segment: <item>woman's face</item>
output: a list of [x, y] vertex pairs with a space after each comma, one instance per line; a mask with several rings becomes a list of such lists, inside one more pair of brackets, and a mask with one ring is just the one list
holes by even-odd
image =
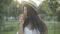
[[24, 13], [27, 14], [27, 8], [28, 7], [24, 6]]
[[24, 7], [23, 10], [24, 8], [23, 14], [24, 12], [24, 17], [27, 18], [27, 7], [25, 5]]

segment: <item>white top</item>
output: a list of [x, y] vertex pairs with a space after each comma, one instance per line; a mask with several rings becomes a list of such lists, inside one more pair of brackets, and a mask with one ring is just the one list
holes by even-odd
[[[27, 27], [25, 27], [24, 30], [24, 34], [40, 34], [39, 30], [33, 29], [35, 30], [31, 30]], [[18, 34], [18, 32], [16, 33]]]

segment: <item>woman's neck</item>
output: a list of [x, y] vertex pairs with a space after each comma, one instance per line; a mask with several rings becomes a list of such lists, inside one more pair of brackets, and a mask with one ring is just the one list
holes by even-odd
[[31, 31], [32, 27], [32, 24], [28, 24], [27, 26]]

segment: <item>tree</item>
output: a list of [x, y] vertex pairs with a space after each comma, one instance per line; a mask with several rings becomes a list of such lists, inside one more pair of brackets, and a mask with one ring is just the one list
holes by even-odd
[[[52, 13], [51, 8], [50, 10], [49, 5], [47, 1], [43, 1], [41, 5], [39, 6], [38, 11], [41, 13], [42, 12], [48, 15], [51, 15]], [[43, 11], [40, 11], [41, 10]]]
[[0, 34], [1, 32], [1, 28], [3, 24], [3, 20], [4, 16], [3, 18], [4, 14], [4, 7], [8, 6], [12, 1], [13, 0], [0, 0]]
[[48, 0], [50, 1], [49, 4], [50, 9], [53, 11], [53, 15], [56, 15], [57, 16], [57, 20], [60, 21], [60, 0]]

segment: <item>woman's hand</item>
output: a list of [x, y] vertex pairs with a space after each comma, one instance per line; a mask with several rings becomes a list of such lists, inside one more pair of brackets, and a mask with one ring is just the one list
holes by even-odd
[[21, 14], [19, 18], [19, 21], [20, 25], [23, 25], [25, 20], [27, 17], [27, 15], [25, 14]]
[[19, 24], [22, 25], [24, 24], [24, 19], [25, 21], [24, 14], [21, 14], [19, 17]]
[[24, 18], [24, 14], [21, 14], [19, 17], [19, 25], [18, 30], [18, 34], [23, 34], [23, 30]]

